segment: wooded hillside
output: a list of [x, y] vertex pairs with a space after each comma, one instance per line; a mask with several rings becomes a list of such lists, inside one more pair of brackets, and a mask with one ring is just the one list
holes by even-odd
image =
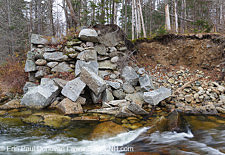
[[9, 55], [13, 55], [15, 52], [24, 51], [29, 48], [29, 43], [28, 41], [31, 33], [54, 36], [66, 35], [67, 31], [79, 30], [84, 26], [90, 27], [96, 24], [118, 24], [125, 32], [130, 39], [134, 39], [144, 37], [151, 37], [157, 35], [164, 34], [168, 32], [181, 33], [206, 32], [225, 32], [225, 13], [224, 9], [225, 5], [225, 0], [28, 0], [0, 0], [0, 38], [1, 58], [2, 60]]

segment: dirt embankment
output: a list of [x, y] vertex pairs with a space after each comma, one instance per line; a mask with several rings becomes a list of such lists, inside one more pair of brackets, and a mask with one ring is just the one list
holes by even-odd
[[215, 79], [224, 79], [225, 65], [225, 36], [217, 34], [208, 34], [186, 35], [178, 35], [171, 34], [158, 37], [151, 40], [144, 39], [140, 40], [137, 40], [135, 44], [138, 49], [136, 56], [137, 62], [141, 65], [146, 67], [153, 66], [157, 64], [161, 64], [166, 67], [171, 68], [179, 66], [187, 67], [192, 70], [203, 70], [208, 73], [211, 73]]

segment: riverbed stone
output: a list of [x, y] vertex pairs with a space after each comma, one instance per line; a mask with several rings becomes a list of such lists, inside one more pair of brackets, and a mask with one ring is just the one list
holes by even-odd
[[60, 63], [53, 68], [52, 68], [51, 72], [70, 72], [74, 70], [69, 66], [70, 65], [65, 62], [61, 62], [63, 63]]
[[91, 135], [91, 139], [95, 139], [106, 138], [112, 137], [124, 132], [127, 132], [128, 130], [122, 126], [115, 123], [111, 121], [107, 122], [105, 122], [100, 124], [96, 126]]
[[148, 76], [150, 75], [145, 74], [142, 76], [140, 76], [139, 81], [141, 88], [145, 90], [145, 91], [149, 91], [150, 89], [154, 89], [154, 86], [152, 81], [150, 77]]
[[47, 114], [43, 116], [44, 120], [43, 121], [44, 123], [42, 124], [56, 129], [66, 128], [65, 127], [69, 126], [71, 119], [69, 116], [65, 116], [57, 114]]
[[89, 61], [97, 61], [97, 54], [95, 50], [86, 50], [78, 54], [77, 59], [88, 62]]
[[49, 61], [64, 61], [68, 59], [68, 56], [63, 54], [62, 52], [53, 52], [51, 53], [44, 53], [44, 55], [43, 55], [46, 60]]
[[83, 67], [81, 71], [81, 73], [80, 77], [83, 82], [86, 83], [89, 88], [97, 95], [101, 93], [106, 89], [106, 85], [105, 81], [96, 74], [93, 71], [86, 67]]
[[118, 114], [119, 108], [120, 107], [109, 107], [111, 108], [106, 108], [96, 109], [88, 110], [88, 112], [93, 113], [98, 113], [105, 114], [114, 115]]
[[83, 41], [94, 42], [98, 42], [98, 36], [97, 32], [93, 29], [82, 29], [79, 34], [79, 38]]
[[138, 75], [132, 67], [128, 66], [127, 66], [123, 68], [122, 73], [122, 78], [127, 82], [134, 86], [137, 85], [137, 84], [139, 77]]
[[86, 67], [90, 69], [90, 70], [96, 74], [98, 74], [99, 65], [98, 65], [97, 61], [91, 61], [87, 62], [79, 60], [77, 60], [75, 68], [75, 76], [78, 76], [80, 74], [81, 70], [82, 67]]
[[78, 97], [77, 101], [74, 102], [67, 98], [64, 99], [55, 107], [63, 113], [63, 114], [68, 115], [75, 114], [79, 114], [83, 113], [83, 110], [81, 104], [78, 102], [76, 102], [80, 99]]
[[25, 105], [25, 106], [30, 108], [41, 109], [46, 107], [52, 103], [58, 95], [60, 92], [60, 91], [59, 87], [54, 84], [47, 84], [45, 85], [40, 85], [36, 87], [34, 87], [27, 92], [23, 97], [21, 101], [21, 105]]
[[155, 105], [159, 104], [159, 102], [171, 96], [171, 89], [169, 89], [164, 87], [160, 87], [160, 88], [153, 91], [148, 92], [144, 92], [144, 98], [145, 102], [149, 103], [151, 105]]
[[20, 104], [20, 100], [13, 99], [15, 100], [12, 100], [8, 102], [3, 105], [0, 106], [1, 111], [2, 110], [6, 110], [15, 109], [26, 107]]
[[67, 83], [63, 88], [61, 93], [65, 96], [67, 97], [74, 102], [77, 100], [81, 93], [84, 89], [86, 86], [86, 84], [78, 77], [79, 78], [75, 78], [74, 80], [67, 82]]

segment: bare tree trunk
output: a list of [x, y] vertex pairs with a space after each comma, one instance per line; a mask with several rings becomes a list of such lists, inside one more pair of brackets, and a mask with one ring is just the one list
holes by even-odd
[[141, 4], [140, 0], [139, 1], [139, 6], [140, 14], [142, 25], [143, 32], [145, 39], [147, 37], [146, 34], [144, 21], [143, 17]]
[[125, 24], [124, 28], [125, 26], [124, 30], [125, 28], [125, 32], [127, 35], [127, 1], [129, 0], [125, 0]]
[[76, 30], [76, 26], [78, 26], [78, 19], [77, 21], [76, 15], [73, 8], [71, 1], [72, 0], [66, 0], [68, 6], [70, 11], [71, 16], [75, 26], [75, 28]]
[[139, 38], [141, 35], [141, 24], [140, 11], [138, 4], [138, 0], [136, 2], [137, 12], [138, 24], [138, 28]]
[[114, 23], [112, 24], [117, 24], [117, 13], [118, 9], [117, 11], [118, 7], [118, 4], [114, 2], [114, 18], [113, 16], [114, 20]]
[[223, 1], [221, 1], [220, 4], [220, 24], [222, 24], [223, 20]]
[[30, 8], [30, 33], [32, 33], [33, 29], [33, 13], [32, 12], [33, 8], [32, 10], [33, 4], [33, 0], [31, 0], [30, 3], [29, 8], [30, 6], [29, 10]]
[[114, 24], [114, 16], [115, 10], [114, 12], [115, 8], [115, 0], [112, 0], [112, 4], [111, 15], [111, 24]]
[[137, 11], [136, 0], [134, 0], [134, 4], [133, 2], [134, 8], [134, 13], [135, 19], [136, 31], [136, 35], [138, 39], [139, 37], [139, 33], [138, 35], [139, 31], [138, 28], [139, 28], [138, 24]]
[[49, 16], [50, 22], [50, 23], [52, 30], [52, 34], [54, 37], [56, 33], [55, 30], [54, 23], [53, 10], [53, 5], [54, 1], [53, 0], [49, 0], [49, 14], [50, 18]]
[[132, 40], [134, 40], [134, 34], [135, 36], [134, 30], [135, 24], [134, 26], [135, 21], [134, 12], [134, 0], [132, 0]]
[[165, 20], [166, 30], [171, 31], [170, 19], [169, 8], [169, 4], [166, 4], [165, 7], [165, 13], [166, 17], [165, 15]]
[[178, 21], [177, 8], [177, 4], [176, 0], [174, 0], [174, 9], [175, 23], [175, 32], [178, 33]]

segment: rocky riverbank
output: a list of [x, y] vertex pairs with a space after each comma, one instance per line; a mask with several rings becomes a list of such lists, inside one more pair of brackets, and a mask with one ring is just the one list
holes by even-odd
[[[133, 60], [132, 52], [128, 43], [129, 42], [119, 30], [111, 30], [106, 33], [105, 30], [93, 29], [82, 29], [78, 36], [61, 44], [54, 43], [54, 39], [50, 39], [39, 35], [33, 34], [31, 38], [32, 45], [31, 50], [27, 54], [27, 59], [25, 67], [25, 71], [29, 73], [29, 80], [24, 87], [24, 94], [21, 99], [17, 99], [4, 103], [8, 99], [4, 97], [1, 99], [4, 104], [0, 106], [0, 116], [2, 122], [8, 122], [12, 116], [18, 122], [41, 126], [46, 126], [56, 129], [62, 129], [70, 126], [72, 122], [86, 121], [103, 122], [96, 130], [97, 132], [101, 130], [105, 123], [116, 130], [111, 135], [122, 132], [139, 128], [145, 126], [155, 126], [160, 122], [164, 120], [168, 123], [167, 116], [171, 116], [170, 112], [179, 112], [191, 114], [218, 115], [225, 117], [225, 85], [224, 81], [215, 81], [211, 79], [209, 75], [200, 70], [189, 70], [188, 67], [177, 66], [170, 70], [165, 66], [158, 64], [153, 67], [137, 65]], [[171, 123], [174, 124], [170, 129], [176, 128], [176, 123]], [[108, 128], [106, 132], [112, 132]], [[92, 137], [97, 137], [95, 133]], [[222, 68], [218, 65], [218, 69]], [[177, 118], [174, 122], [178, 122]], [[108, 120], [111, 123], [107, 124]]]

